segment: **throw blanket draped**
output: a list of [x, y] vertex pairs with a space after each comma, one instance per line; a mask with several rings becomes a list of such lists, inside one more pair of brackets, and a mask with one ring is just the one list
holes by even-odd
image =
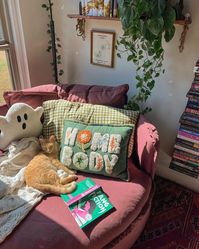
[[35, 155], [39, 152], [40, 148], [39, 143], [37, 138], [25, 138], [15, 142], [11, 143], [7, 151], [4, 155], [0, 157], [0, 243], [4, 241], [4, 240], [22, 220], [29, 212], [41, 199], [44, 194], [37, 190], [32, 188], [25, 185], [24, 177], [24, 173], [25, 167]]

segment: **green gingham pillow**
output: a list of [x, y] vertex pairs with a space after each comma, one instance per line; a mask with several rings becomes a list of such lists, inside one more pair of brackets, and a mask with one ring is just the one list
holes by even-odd
[[43, 103], [44, 112], [44, 116], [43, 133], [44, 137], [48, 137], [53, 134], [55, 135], [59, 143], [61, 143], [62, 134], [65, 120], [74, 120], [88, 124], [111, 125], [121, 125], [132, 126], [132, 132], [128, 148], [128, 157], [130, 157], [132, 153], [133, 149], [134, 139], [134, 135], [135, 127], [139, 114], [138, 112], [116, 108], [100, 105], [95, 105], [84, 103], [65, 101], [67, 100], [50, 100]]
[[60, 161], [68, 167], [72, 169], [90, 173], [98, 174], [122, 179], [123, 180], [129, 180], [127, 158], [128, 144], [129, 140], [132, 130], [132, 126], [105, 125], [91, 124], [85, 124], [81, 122], [71, 121], [65, 120], [61, 145]]

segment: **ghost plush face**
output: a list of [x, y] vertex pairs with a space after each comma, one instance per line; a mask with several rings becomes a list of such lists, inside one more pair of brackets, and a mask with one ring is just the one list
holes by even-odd
[[37, 137], [41, 134], [42, 128], [41, 117], [43, 113], [43, 109], [42, 107], [38, 107], [34, 109], [30, 106], [24, 103], [17, 103], [13, 105], [12, 105], [5, 116], [0, 116], [0, 149], [4, 150], [11, 142], [22, 138], [31, 137]]

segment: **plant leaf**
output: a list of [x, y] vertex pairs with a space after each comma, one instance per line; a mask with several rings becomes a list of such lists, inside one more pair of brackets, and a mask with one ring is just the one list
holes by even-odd
[[171, 26], [173, 26], [176, 19], [176, 15], [175, 11], [172, 7], [167, 5], [167, 6], [163, 15], [164, 21], [164, 25], [165, 29], [169, 29], [173, 27]]
[[119, 53], [117, 53], [117, 57], [120, 58], [121, 58], [121, 54]]
[[154, 35], [157, 36], [161, 33], [164, 26], [164, 21], [162, 17], [154, 17], [154, 18], [147, 20], [147, 27], [150, 32]]
[[130, 55], [127, 57], [127, 61], [130, 61], [134, 59], [136, 57], [134, 55]]
[[166, 42], [169, 42], [173, 37], [175, 33], [175, 26], [174, 25], [169, 29], [165, 30], [165, 34], [164, 37]]
[[166, 1], [164, 0], [157, 0], [157, 6], [158, 12], [161, 16], [164, 11], [166, 6]]
[[42, 8], [47, 8], [47, 5], [46, 4], [42, 4]]

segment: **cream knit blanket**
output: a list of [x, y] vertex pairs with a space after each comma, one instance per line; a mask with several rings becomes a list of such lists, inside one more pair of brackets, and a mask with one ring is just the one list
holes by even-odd
[[25, 185], [24, 178], [24, 173], [25, 167], [34, 156], [39, 152], [40, 148], [39, 143], [37, 138], [24, 138], [18, 141], [11, 143], [8, 149], [4, 155], [0, 157], [0, 243], [4, 241], [4, 240], [22, 220], [29, 212], [41, 199], [44, 194], [32, 188]]

